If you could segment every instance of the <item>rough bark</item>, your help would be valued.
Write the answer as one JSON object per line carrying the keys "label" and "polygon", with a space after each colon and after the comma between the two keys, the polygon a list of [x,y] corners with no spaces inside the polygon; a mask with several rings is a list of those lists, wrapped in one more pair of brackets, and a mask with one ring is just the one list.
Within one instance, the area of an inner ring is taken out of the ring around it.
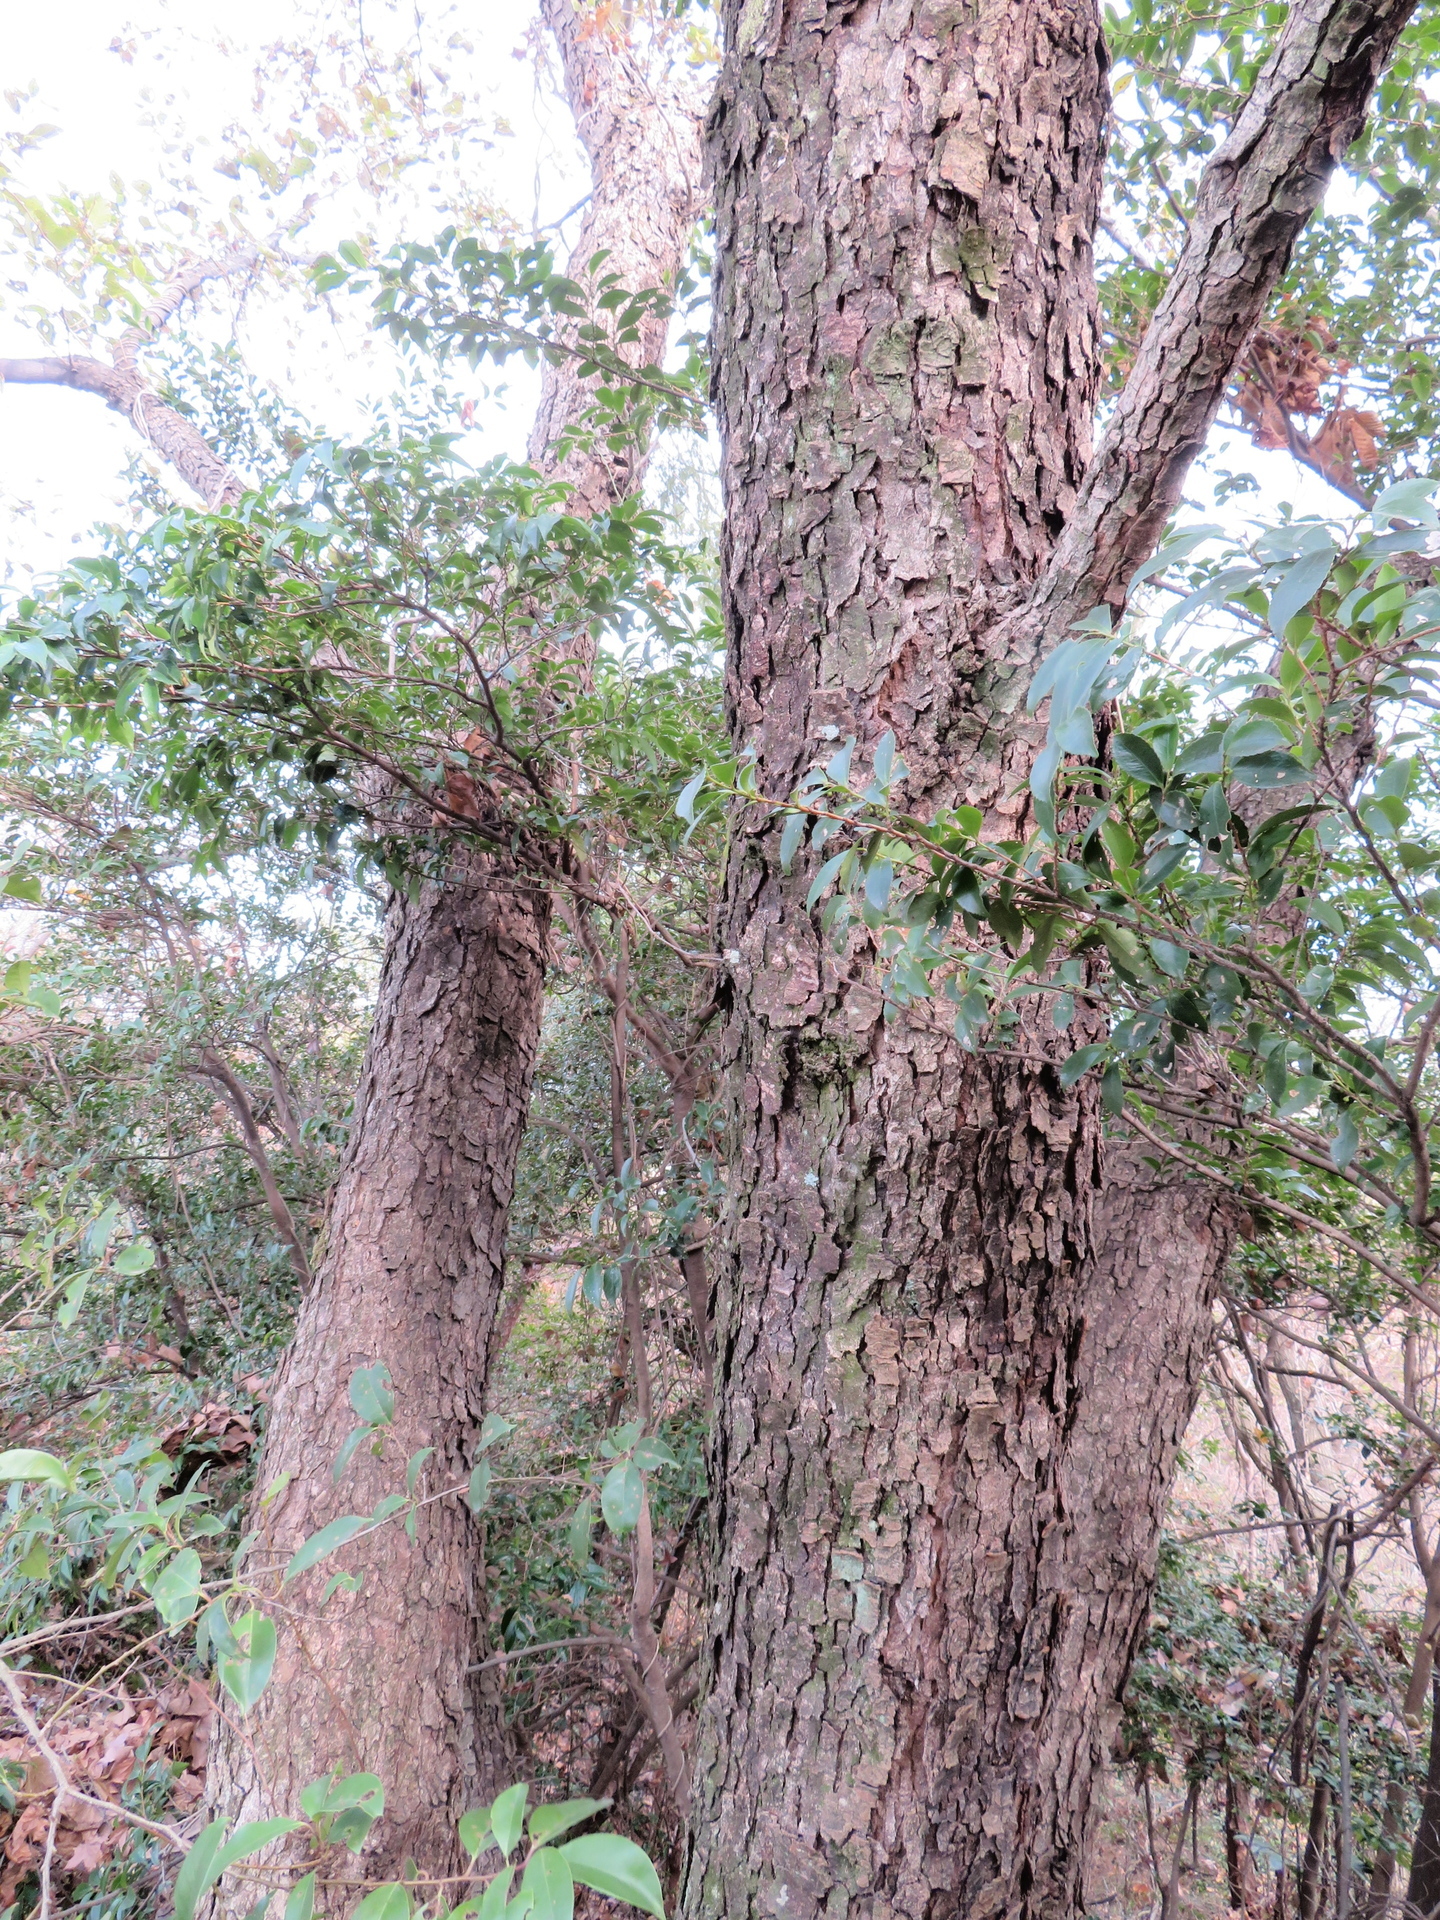
{"label": "rough bark", "polygon": [[[643,42],[633,39],[609,13],[572,0],[541,0],[541,14],[554,39],[579,136],[590,160],[592,187],[569,263],[570,276],[585,284],[591,259],[603,251],[602,275],[614,274],[630,294],[671,286],[684,262],[683,249],[702,206],[700,130],[704,104],[697,75],[685,62],[685,38],[657,22]],[[575,511],[592,515],[638,488],[649,448],[630,441],[621,448],[583,447],[556,462],[555,442],[582,419],[588,401],[575,359],[545,364],[541,399],[529,443],[531,461],[570,483]],[[642,324],[639,341],[620,350],[635,366],[658,366],[664,357],[667,321],[657,316]]]}
{"label": "rough bark", "polygon": [[[397,893],[388,913],[385,967],[349,1144],[330,1215],[327,1250],[274,1386],[260,1475],[261,1493],[283,1479],[283,1490],[256,1515],[263,1534],[252,1563],[281,1566],[295,1547],[338,1512],[366,1512],[404,1481],[405,1462],[420,1448],[434,1448],[419,1484],[424,1492],[458,1484],[469,1474],[500,1295],[506,1220],[537,1043],[548,933],[549,898],[484,854],[462,852],[445,885],[427,884],[413,902]],[[288,1588],[274,1680],[246,1725],[247,1739],[220,1738],[212,1749],[213,1797],[238,1820],[293,1807],[302,1786],[327,1772],[376,1772],[387,1786],[387,1814],[352,1870],[368,1878],[396,1873],[408,1855],[429,1872],[450,1870],[455,1819],[498,1785],[494,1714],[473,1675],[483,1588],[476,1522],[455,1498],[423,1507],[413,1546],[397,1524],[357,1544]],[[331,1476],[339,1446],[357,1422],[347,1396],[353,1370],[382,1361],[391,1369],[397,1411],[380,1460],[363,1447],[337,1488]],[[319,1604],[327,1577],[339,1567],[362,1575],[360,1591]]]}
{"label": "rough bark", "polygon": [[[803,905],[811,870],[781,871],[778,825],[758,807],[736,818],[725,905],[734,1168],[728,1250],[718,1272],[713,1689],[702,1723],[687,1910],[693,1917],[770,1915],[1063,1916],[1076,1911],[1091,1794],[1146,1609],[1173,1455],[1194,1403],[1232,1222],[1210,1194],[1105,1149],[1089,1089],[1065,1093],[1045,1061],[1079,1042],[1027,1014],[1008,1055],[966,1056],[926,1010],[885,1019],[861,937],[837,955]],[[1089,461],[1098,350],[1090,257],[1107,102],[1099,19],[1088,3],[728,0],[726,63],[710,126],[717,206],[715,376],[728,513],[723,555],[732,733],[778,798],[838,733],[868,743],[893,726],[910,769],[908,806],[974,800],[1000,825],[1019,816],[1033,735],[1015,713],[1039,655],[1096,599],[1120,597],[1159,529],[1259,312],[1408,8],[1296,7],[1250,111],[1209,169],[1194,237],[1097,460]]]}
{"label": "rough bark", "polygon": [[[331,1213],[327,1248],[278,1379],[258,1479],[262,1491],[287,1471],[293,1478],[263,1517],[281,1554],[340,1512],[364,1511],[402,1478],[405,1458],[430,1445],[427,1484],[436,1488],[465,1479],[486,1394],[489,1360],[502,1349],[505,1230],[540,1031],[551,898],[490,854],[459,852],[448,879],[390,907],[376,1017],[350,1142]],[[358,1860],[338,1863],[353,1878],[397,1877],[407,1856],[428,1872],[457,1872],[456,1817],[521,1770],[507,1750],[496,1672],[479,1673],[484,1608],[479,1529],[460,1500],[426,1508],[415,1549],[393,1527],[337,1561],[365,1572],[362,1590],[316,1609],[329,1565],[298,1585],[302,1614],[284,1634],[274,1680],[241,1737],[222,1729],[209,1762],[214,1802],[237,1820],[293,1811],[300,1787],[326,1772],[374,1771],[386,1783],[387,1811]],[[572,273],[604,246],[631,287],[660,286],[677,271],[693,220],[699,121],[681,94],[651,90],[588,142],[596,186]],[[644,72],[636,55],[571,0],[546,0],[583,135],[616,70]],[[394,1441],[382,1468],[363,1451],[338,1490],[329,1482],[334,1453],[352,1425],[347,1382],[357,1364],[388,1363],[398,1395]],[[643,459],[617,463],[603,447],[558,468],[584,512],[612,507],[641,476]],[[585,392],[563,369],[547,374],[533,457],[548,467],[550,445],[584,410]],[[655,192],[689,144],[691,195]],[[231,1901],[238,1916],[249,1904],[243,1887]]]}

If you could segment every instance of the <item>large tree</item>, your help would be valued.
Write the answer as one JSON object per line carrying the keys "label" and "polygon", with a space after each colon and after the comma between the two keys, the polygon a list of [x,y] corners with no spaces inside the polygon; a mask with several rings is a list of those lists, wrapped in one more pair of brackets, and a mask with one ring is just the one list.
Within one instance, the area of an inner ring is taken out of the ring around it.
{"label": "large tree", "polygon": [[[1163,1501],[1210,1337],[1210,1293],[1237,1224],[1222,1206],[1107,1146],[1092,1086],[1062,1089],[1054,1063],[1077,1043],[1031,1014],[998,1052],[966,1053],[930,1010],[885,1009],[863,933],[836,952],[807,906],[815,860],[784,858],[774,810],[756,805],[736,817],[724,912],[735,1165],[717,1308],[714,1679],[703,1728],[687,1905],[692,1915],[843,1914],[1058,1916],[1077,1911],[1092,1791],[1145,1614]],[[1025,1],[821,5],[725,0],[726,60],[710,125],[717,225],[715,372],[727,514],[723,563],[732,737],[772,803],[851,735],[859,764],[892,729],[907,767],[905,809],[977,805],[993,837],[1023,838],[1035,737],[1020,708],[1036,663],[1095,605],[1118,607],[1177,502],[1185,474],[1412,5],[1308,0],[1292,9],[1269,60],[1204,174],[1183,250],[1097,451],[1091,449],[1101,359],[1092,259],[1109,97],[1099,9]]]}
{"label": "large tree", "polygon": [[[541,1025],[551,916],[547,887],[481,841],[456,841],[443,879],[391,898],[375,1017],[348,1148],[329,1212],[323,1255],[275,1384],[260,1471],[260,1492],[279,1487],[256,1522],[280,1550],[297,1545],[337,1513],[375,1502],[394,1488],[395,1466],[361,1451],[338,1489],[331,1474],[339,1446],[355,1423],[349,1384],[357,1367],[387,1365],[395,1398],[393,1442],[402,1460],[430,1448],[427,1470],[437,1488],[463,1480],[473,1464],[504,1280],[506,1229]],[[369,1878],[395,1873],[408,1856],[439,1872],[455,1860],[457,1817],[511,1777],[501,1704],[477,1674],[484,1604],[480,1532],[466,1505],[451,1498],[424,1507],[412,1545],[379,1534],[354,1557],[361,1588],[297,1619],[281,1647],[274,1683],[245,1729],[220,1736],[209,1767],[212,1797],[226,1813],[253,1820],[290,1807],[304,1784],[327,1773],[375,1772],[387,1783],[387,1813],[354,1871]],[[694,72],[654,44],[568,0],[545,0],[578,130],[591,162],[592,185],[571,267],[583,283],[595,258],[628,289],[662,288],[679,274],[699,202],[699,133]],[[567,484],[577,509],[591,515],[619,503],[644,476],[630,443],[618,461],[604,434],[573,441],[593,400],[571,357],[547,365],[531,456]],[[621,355],[640,367],[663,358],[665,322],[660,306]],[[318,1601],[328,1569],[320,1570],[303,1600]],[[431,823],[426,809],[408,823],[422,833]]]}

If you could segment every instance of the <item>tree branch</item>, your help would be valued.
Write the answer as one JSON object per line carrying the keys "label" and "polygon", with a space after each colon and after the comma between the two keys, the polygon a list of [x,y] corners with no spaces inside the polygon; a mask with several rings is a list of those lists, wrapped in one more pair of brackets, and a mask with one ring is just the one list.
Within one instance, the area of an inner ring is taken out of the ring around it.
{"label": "tree branch", "polygon": [[254,244],[244,242],[218,258],[184,263],[159,289],[139,325],[126,330],[113,347],[111,364],[89,356],[58,356],[0,359],[0,387],[5,383],[62,386],[96,395],[111,409],[131,421],[142,437],[164,457],[211,510],[238,502],[246,488],[238,475],[216,454],[192,423],[150,389],[137,367],[139,353],[184,304],[212,279],[227,279],[254,268],[260,256]]}
{"label": "tree branch", "polygon": [[312,1278],[309,1263],[288,1205],[281,1191],[262,1139],[247,1092],[231,1068],[214,1049],[207,1047],[202,1054],[199,1063],[188,1070],[215,1082],[222,1090],[238,1121],[246,1149],[257,1171],[274,1224],[289,1250],[292,1265],[303,1287],[308,1288]]}
{"label": "tree branch", "polygon": [[1038,612],[1053,633],[1098,602],[1122,606],[1130,578],[1155,546],[1268,301],[1286,269],[1297,237],[1322,198],[1336,164],[1360,133],[1369,96],[1417,0],[1302,0],[1291,10],[1277,47],[1225,142],[1206,165],[1181,259],[1148,329],[1107,433],[1083,483],[1076,508],[1026,609],[1027,625]]}

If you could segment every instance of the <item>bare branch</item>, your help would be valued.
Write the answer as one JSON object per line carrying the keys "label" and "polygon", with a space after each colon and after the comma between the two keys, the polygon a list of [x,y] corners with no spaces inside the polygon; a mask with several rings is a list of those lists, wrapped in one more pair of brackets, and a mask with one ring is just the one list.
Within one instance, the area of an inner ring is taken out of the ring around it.
{"label": "bare branch", "polygon": [[0,359],[0,383],[62,386],[95,395],[128,420],[212,510],[238,502],[246,488],[238,475],[216,454],[192,423],[153,392],[136,367],[139,353],[182,306],[208,282],[252,271],[260,258],[257,246],[243,242],[218,258],[186,262],[158,289],[140,324],[127,330],[114,345],[111,364],[84,355]]}

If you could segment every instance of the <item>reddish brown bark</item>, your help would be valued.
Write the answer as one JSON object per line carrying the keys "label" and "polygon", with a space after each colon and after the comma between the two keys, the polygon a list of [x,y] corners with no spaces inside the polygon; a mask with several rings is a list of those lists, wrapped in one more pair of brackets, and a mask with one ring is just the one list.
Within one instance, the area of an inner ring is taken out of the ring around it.
{"label": "reddish brown bark", "polygon": [[[814,863],[782,872],[775,819],[758,807],[736,818],[725,907],[734,1166],[727,1252],[718,1253],[714,1679],[702,1727],[686,1910],[697,1919],[766,1915],[1067,1916],[1077,1910],[1091,1795],[1145,1611],[1172,1460],[1199,1387],[1214,1285],[1234,1226],[1211,1196],[1105,1147],[1090,1089],[1065,1093],[1047,1064],[1089,1036],[1027,1014],[1003,1054],[967,1056],[930,1009],[884,1017],[863,936],[837,955],[804,905]],[[710,126],[717,199],[716,374],[727,500],[724,570],[732,731],[767,794],[781,798],[836,735],[867,745],[892,726],[910,769],[907,806],[976,800],[997,824],[1020,817],[1033,733],[1017,714],[1036,661],[1095,600],[1119,598],[1177,498],[1184,471],[1409,7],[1302,6],[1204,186],[1190,244],[1098,456],[1089,458],[1098,346],[1090,258],[1107,103],[1099,16],[1088,3],[727,0],[727,60]]]}

